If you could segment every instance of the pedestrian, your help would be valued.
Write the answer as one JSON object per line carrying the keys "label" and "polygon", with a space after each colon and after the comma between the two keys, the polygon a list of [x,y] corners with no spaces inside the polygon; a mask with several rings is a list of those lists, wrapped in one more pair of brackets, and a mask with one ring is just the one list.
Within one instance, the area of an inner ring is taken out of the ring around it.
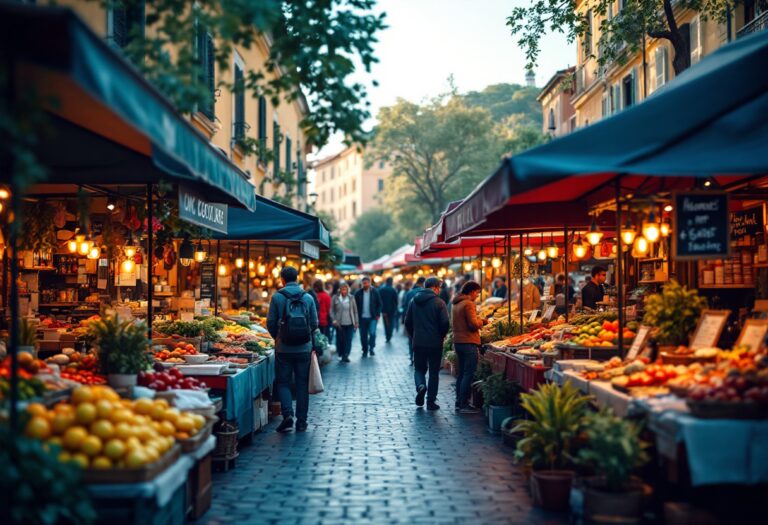
{"label": "pedestrian", "polygon": [[396,312],[393,318],[393,333],[399,333],[400,323],[402,315],[401,306],[403,295],[403,285],[399,282],[395,287],[397,298]]}
{"label": "pedestrian", "polygon": [[384,286],[381,286],[378,291],[381,301],[382,316],[384,324],[386,341],[388,344],[391,340],[396,321],[398,306],[398,296],[397,292],[393,286],[393,277],[388,277]]}
{"label": "pedestrian", "polygon": [[339,293],[333,297],[331,309],[331,316],[336,333],[336,340],[337,352],[341,361],[346,363],[350,362],[349,358],[354,332],[359,326],[359,320],[356,302],[350,294],[349,286],[346,282],[341,281],[339,287]]}
{"label": "pedestrian", "polygon": [[[405,299],[404,309],[406,313],[411,303],[415,297],[423,288],[425,281],[426,281],[425,277],[421,276],[417,280],[409,292],[406,294]],[[410,363],[412,367],[414,363],[414,354],[412,337],[409,334],[409,345]],[[405,315],[404,317],[404,326],[405,324]]]}
{"label": "pedestrian", "polygon": [[402,324],[404,325],[404,321],[406,310],[406,306],[405,299],[408,293],[413,287],[413,283],[411,280],[407,280],[401,289],[398,294],[399,305],[400,319]]}
{"label": "pedestrian", "polygon": [[582,297],[582,306],[591,308],[592,309],[597,309],[597,303],[603,301],[605,294],[604,285],[607,275],[607,271],[605,267],[599,266],[592,267],[591,276],[591,280],[581,289]]}
{"label": "pedestrian", "polygon": [[478,353],[481,342],[480,335],[480,329],[488,323],[488,319],[483,319],[478,316],[475,303],[480,294],[481,287],[477,282],[469,280],[463,286],[460,293],[453,300],[453,307],[451,312],[454,347],[458,360],[458,372],[456,382],[456,397],[455,410],[461,413],[478,413],[477,409],[471,406],[469,402],[472,384],[478,360]]}
{"label": "pedestrian", "polygon": [[444,280],[441,286],[439,295],[442,300],[447,304],[450,312],[451,306],[451,293],[447,284]]}
{"label": "pedestrian", "polygon": [[[414,376],[417,394],[415,400],[416,406],[423,406],[426,394],[427,402],[427,410],[437,410],[441,407],[436,403],[443,348],[443,341],[449,330],[450,326],[447,307],[439,295],[441,280],[435,277],[431,277],[424,282],[424,288],[420,289],[409,306],[406,315],[406,328],[413,341],[414,369]],[[429,372],[429,378],[427,382],[427,372]]]}
{"label": "pedestrian", "polygon": [[565,275],[563,273],[559,273],[556,277],[554,289],[555,301],[556,308],[555,310],[558,315],[562,315],[566,313],[565,299],[567,291],[568,304],[573,306],[573,300],[575,296],[575,291],[571,284],[566,285]]}
{"label": "pedestrian", "polygon": [[494,291],[493,296],[498,298],[507,299],[508,297],[508,289],[506,283],[506,277],[498,277],[494,283],[494,287],[495,287]]}
{"label": "pedestrian", "polygon": [[366,276],[362,280],[362,286],[354,295],[359,316],[360,332],[360,337],[363,357],[367,357],[369,353],[372,357],[375,355],[376,333],[377,323],[381,316],[382,310],[382,303],[378,290],[372,287],[370,277]]}
{"label": "pedestrian", "polygon": [[331,297],[325,290],[322,280],[318,279],[313,284],[313,288],[316,295],[316,303],[318,307],[318,320],[321,333],[330,340],[330,319]]}
{"label": "pedestrian", "polygon": [[296,385],[296,431],[306,431],[309,401],[309,381],[310,361],[313,344],[312,335],[319,325],[315,303],[311,296],[304,291],[297,281],[298,272],[294,267],[286,266],[280,272],[284,287],[273,295],[268,312],[267,327],[270,334],[275,339],[276,363],[276,379],[278,396],[280,400],[283,419],[277,429],[278,433],[290,431],[294,425],[294,413],[291,392],[291,381],[294,380]]}

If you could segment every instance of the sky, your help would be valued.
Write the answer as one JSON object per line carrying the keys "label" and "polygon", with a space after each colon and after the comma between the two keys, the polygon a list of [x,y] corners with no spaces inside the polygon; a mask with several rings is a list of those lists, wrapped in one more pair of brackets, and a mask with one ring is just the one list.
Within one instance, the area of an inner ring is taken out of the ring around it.
{"label": "sky", "polygon": [[[514,6],[530,4],[530,0],[379,0],[377,9],[386,12],[387,29],[379,33],[379,41],[375,47],[379,63],[373,66],[371,75],[360,75],[356,77],[368,86],[372,112],[375,117],[379,108],[394,104],[399,96],[416,103],[446,91],[448,86],[447,78],[452,75],[460,92],[479,90],[496,83],[525,83],[525,58],[505,24],[507,17]],[[576,64],[576,46],[568,43],[563,35],[551,34],[542,39],[542,50],[536,70],[536,86],[542,86],[558,70]],[[343,149],[340,138],[332,141],[320,152],[319,159]],[[371,85],[374,78],[380,83],[377,87]]]}

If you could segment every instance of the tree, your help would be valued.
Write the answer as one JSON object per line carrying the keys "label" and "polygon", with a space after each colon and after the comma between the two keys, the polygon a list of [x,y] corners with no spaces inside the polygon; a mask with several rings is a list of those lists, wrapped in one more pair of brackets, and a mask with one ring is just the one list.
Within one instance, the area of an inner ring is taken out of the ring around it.
{"label": "tree", "polygon": [[[600,34],[598,47],[588,53],[593,57],[598,49],[597,58],[601,66],[616,60],[621,61],[642,50],[644,36],[668,40],[674,49],[672,64],[677,75],[690,66],[690,48],[688,36],[677,22],[676,14],[685,9],[691,9],[700,13],[703,20],[711,18],[724,23],[730,14],[743,0],[636,0],[621,2],[614,0],[584,0],[585,8],[577,12],[573,0],[535,0],[527,7],[516,7],[506,21],[512,33],[518,37],[518,45],[525,50],[529,70],[535,67],[540,50],[540,39],[549,30],[565,34],[571,43],[578,38],[584,38],[594,30],[593,17],[600,20],[598,27]],[[620,3],[623,7],[618,11]]]}
{"label": "tree", "polygon": [[539,92],[539,88],[523,86],[515,84],[502,83],[488,86],[481,91],[468,92],[464,97],[465,103],[471,107],[480,107],[488,109],[494,122],[501,122],[512,116],[516,117],[521,124],[539,125],[541,120],[541,106],[536,98]]}
{"label": "tree", "polygon": [[345,247],[358,254],[364,261],[371,261],[385,254],[390,253],[401,246],[406,242],[398,232],[395,226],[392,216],[382,208],[375,208],[360,215],[351,229]]}
{"label": "tree", "polygon": [[437,219],[450,200],[463,196],[475,184],[489,173],[498,164],[500,156],[499,142],[494,132],[494,125],[489,112],[482,108],[468,106],[455,92],[437,97],[425,105],[415,104],[399,98],[394,106],[382,108],[378,115],[378,124],[371,145],[371,154],[374,159],[387,161],[393,168],[391,178],[408,180],[409,184],[403,186],[401,197],[418,199],[418,205],[427,210],[429,219],[433,221]]}
{"label": "tree", "polygon": [[[157,88],[168,96],[180,112],[191,112],[207,102],[211,94],[210,86],[205,84],[196,37],[204,32],[212,37],[214,58],[224,70],[229,69],[233,46],[252,48],[263,35],[270,41],[269,54],[263,71],[248,71],[238,86],[220,79],[216,86],[235,90],[249,88],[256,97],[264,95],[277,106],[284,100],[293,101],[300,97],[302,88],[308,92],[312,110],[302,123],[308,141],[322,145],[333,132],[341,131],[352,140],[365,141],[362,124],[369,116],[366,88],[360,83],[349,81],[359,62],[368,73],[375,60],[372,44],[376,42],[375,33],[384,28],[384,14],[372,13],[376,0],[264,0],[248,2],[229,0],[156,0],[147,4],[145,23],[132,23],[123,48],[125,54]],[[144,12],[145,0],[99,0],[103,4],[123,10],[129,14]]]}
{"label": "tree", "polygon": [[337,228],[336,222],[332,215],[329,213],[321,211],[317,211],[316,214],[318,216],[330,233],[330,241],[328,249],[325,251],[321,251],[321,256],[319,262],[324,265],[330,267],[334,267],[342,261],[344,256],[343,248],[340,246],[338,237],[333,233],[338,231]]}

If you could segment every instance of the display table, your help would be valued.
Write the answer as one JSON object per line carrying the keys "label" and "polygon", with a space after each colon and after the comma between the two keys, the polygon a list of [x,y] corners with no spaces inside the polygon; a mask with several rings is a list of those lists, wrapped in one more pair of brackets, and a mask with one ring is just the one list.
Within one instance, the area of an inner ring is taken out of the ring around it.
{"label": "display table", "polygon": [[562,385],[567,381],[584,393],[592,396],[597,407],[610,407],[618,417],[625,417],[628,413],[633,400],[631,396],[616,390],[611,386],[610,382],[604,381],[590,381],[583,378],[580,373],[572,370],[560,371],[551,370],[546,372],[546,378],[551,380],[556,383]]}
{"label": "display table", "polygon": [[523,391],[527,392],[535,388],[540,384],[545,382],[545,374],[550,368],[539,364],[535,364],[516,357],[512,354],[506,354],[507,359],[505,375],[508,380],[517,383],[522,387]]}
{"label": "display table", "polygon": [[506,352],[494,351],[489,351],[485,353],[485,358],[489,361],[491,365],[491,369],[493,373],[501,373],[506,375],[506,369],[509,356]]}

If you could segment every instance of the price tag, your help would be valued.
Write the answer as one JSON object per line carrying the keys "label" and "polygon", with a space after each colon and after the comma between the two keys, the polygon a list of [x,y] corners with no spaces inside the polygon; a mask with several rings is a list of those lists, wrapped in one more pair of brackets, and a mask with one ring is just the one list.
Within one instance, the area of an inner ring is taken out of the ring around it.
{"label": "price tag", "polygon": [[760,349],[763,345],[765,337],[768,332],[768,320],[750,319],[746,321],[737,341],[735,346],[748,346],[750,351],[755,352]]}
{"label": "price tag", "polygon": [[710,348],[716,346],[720,336],[730,314],[730,311],[726,310],[722,311],[718,310],[707,310],[703,311],[697,327],[691,339],[690,348],[694,350],[702,348]]}
{"label": "price tag", "polygon": [[542,322],[546,322],[551,320],[555,311],[555,307],[556,306],[552,305],[548,307],[547,307],[542,317]]}
{"label": "price tag", "polygon": [[539,310],[534,310],[531,314],[529,318],[528,323],[533,323],[535,322],[539,312]]}
{"label": "price tag", "polygon": [[630,361],[636,359],[645,346],[650,330],[649,326],[641,325],[638,330],[636,336],[630,349],[627,354],[626,359]]}

